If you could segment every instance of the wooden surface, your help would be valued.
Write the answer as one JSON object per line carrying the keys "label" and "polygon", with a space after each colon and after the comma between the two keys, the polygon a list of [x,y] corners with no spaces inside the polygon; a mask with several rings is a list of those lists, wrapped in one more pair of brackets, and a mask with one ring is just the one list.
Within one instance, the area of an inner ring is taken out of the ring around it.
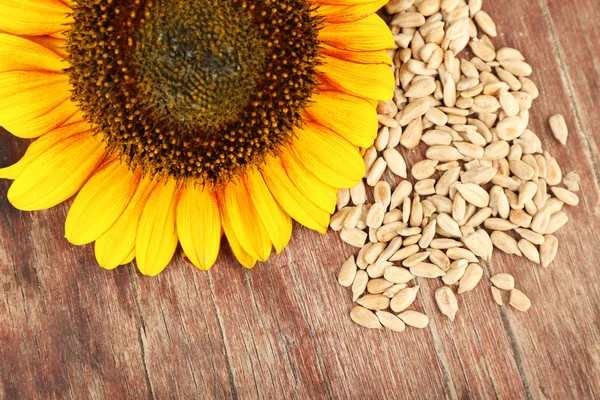
{"label": "wooden surface", "polygon": [[[518,285],[531,297],[534,305],[526,315],[492,302],[487,279],[459,300],[460,312],[452,324],[437,311],[432,294],[440,283],[427,280],[415,306],[432,317],[428,330],[407,329],[403,334],[367,330],[354,325],[347,316],[351,305],[349,291],[335,283],[339,263],[353,250],[342,244],[333,231],[324,236],[296,227],[290,247],[250,273],[236,264],[227,248],[210,273],[199,272],[178,258],[159,278],[143,278],[132,265],[107,272],[96,266],[92,246],[73,247],[63,239],[63,226],[68,204],[45,212],[25,213],[13,209],[5,199],[9,181],[0,181],[0,398],[170,398],[195,396],[205,398],[422,398],[587,399],[600,397],[600,156],[598,150],[600,139],[600,8],[597,0],[487,0],[484,6],[498,23],[500,35],[494,43],[520,48],[534,68],[533,78],[542,92],[531,112],[533,127],[566,172],[575,170],[583,177],[580,207],[567,210],[571,222],[557,233],[561,245],[555,263],[548,269],[496,252],[485,274],[504,271],[514,274]],[[0,166],[16,161],[28,145],[4,133],[0,135]],[[565,115],[570,132],[567,148],[553,140],[547,126],[548,116],[559,112]]]}

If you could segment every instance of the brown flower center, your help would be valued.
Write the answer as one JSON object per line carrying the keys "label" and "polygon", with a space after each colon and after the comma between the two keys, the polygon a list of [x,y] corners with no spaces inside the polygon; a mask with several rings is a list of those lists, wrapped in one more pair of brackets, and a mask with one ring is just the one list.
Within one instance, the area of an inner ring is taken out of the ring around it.
{"label": "brown flower center", "polygon": [[78,2],[74,8],[74,24],[68,32],[67,47],[71,66],[67,71],[74,89],[73,98],[77,101],[96,132],[104,137],[110,150],[118,152],[133,168],[141,168],[148,174],[195,180],[210,185],[229,181],[248,166],[260,164],[265,155],[276,150],[291,138],[293,128],[301,123],[300,114],[316,86],[316,67],[319,61],[318,20],[312,15],[310,6],[305,1],[283,0],[272,1],[214,0],[95,0]]}

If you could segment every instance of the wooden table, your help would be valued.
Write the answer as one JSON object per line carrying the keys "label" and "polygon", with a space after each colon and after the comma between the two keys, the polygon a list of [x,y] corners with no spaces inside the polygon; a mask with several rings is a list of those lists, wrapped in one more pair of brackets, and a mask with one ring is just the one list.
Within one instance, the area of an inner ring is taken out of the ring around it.
{"label": "wooden table", "polygon": [[[576,170],[582,177],[581,204],[567,210],[571,222],[557,233],[561,245],[555,262],[548,269],[496,252],[485,273],[511,272],[535,305],[526,314],[493,303],[487,278],[474,291],[460,297],[458,319],[452,324],[437,311],[432,295],[439,282],[427,281],[415,306],[432,317],[428,330],[407,329],[404,333],[365,330],[349,320],[350,292],[336,284],[336,274],[343,259],[353,251],[332,232],[324,236],[296,226],[290,247],[250,272],[237,265],[227,247],[223,251],[216,266],[207,274],[188,266],[179,256],[159,278],[142,277],[132,265],[105,272],[95,264],[92,246],[72,247],[63,238],[63,225],[69,204],[45,212],[25,213],[13,209],[5,199],[9,181],[0,181],[0,398],[170,398],[175,397],[238,398],[490,398],[579,399],[600,397],[600,152],[600,7],[597,0],[487,1],[484,5],[500,26],[496,46],[508,45],[521,49],[535,69],[533,77],[542,92],[532,108],[532,125],[566,172]],[[16,161],[28,144],[4,134],[0,135],[0,166]],[[564,113],[570,132],[566,148],[551,137],[546,121],[551,114]]]}

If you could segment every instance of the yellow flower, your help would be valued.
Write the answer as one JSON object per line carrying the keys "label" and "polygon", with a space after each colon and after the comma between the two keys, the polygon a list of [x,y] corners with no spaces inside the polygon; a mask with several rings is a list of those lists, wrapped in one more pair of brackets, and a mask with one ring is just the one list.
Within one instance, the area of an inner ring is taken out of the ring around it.
{"label": "yellow flower", "polygon": [[111,269],[136,259],[139,270],[148,276],[160,273],[171,260],[179,243],[190,262],[201,269],[209,269],[217,259],[223,232],[239,262],[248,268],[268,259],[273,248],[279,253],[290,240],[293,219],[306,227],[324,233],[335,206],[336,189],[354,186],[365,174],[359,148],[372,145],[377,129],[376,100],[391,99],[395,85],[387,50],[395,45],[385,23],[375,13],[386,0],[148,0],[144,1],[116,0],[3,0],[0,4],[0,102],[0,124],[19,138],[35,139],[19,162],[0,171],[0,178],[13,179],[7,199],[20,210],[43,210],[76,196],[65,222],[65,236],[72,244],[81,245],[95,242],[95,254],[101,267]]}

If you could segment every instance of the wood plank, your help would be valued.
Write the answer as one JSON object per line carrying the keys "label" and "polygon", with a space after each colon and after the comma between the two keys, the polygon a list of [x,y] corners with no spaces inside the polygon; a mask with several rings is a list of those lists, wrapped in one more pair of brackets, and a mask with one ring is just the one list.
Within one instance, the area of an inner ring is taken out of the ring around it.
{"label": "wood plank", "polygon": [[[10,182],[0,182],[0,398],[145,398],[188,397],[196,393],[208,398],[355,398],[402,397],[435,398],[595,398],[600,391],[600,271],[597,264],[600,257],[600,135],[600,95],[600,9],[594,0],[538,0],[527,2],[512,0],[505,2],[485,2],[484,7],[498,23],[497,47],[508,45],[520,49],[534,68],[533,78],[542,93],[531,108],[531,126],[566,172],[575,170],[582,176],[581,204],[576,208],[565,209],[571,221],[557,233],[561,248],[553,265],[546,269],[525,260],[495,252],[492,262],[482,264],[487,275],[509,271],[534,303],[526,315],[492,302],[488,281],[459,298],[460,311],[454,324],[440,314],[432,297],[440,282],[424,281],[415,308],[430,315],[430,326],[425,330],[407,329],[403,334],[363,329],[350,322],[351,292],[335,283],[340,262],[356,250],[342,243],[334,232],[324,236],[296,226],[290,247],[250,272],[238,266],[226,244],[216,266],[208,273],[199,272],[178,257],[159,278],[141,277],[133,265],[106,272],[96,266],[92,246],[72,247],[62,237],[68,204],[43,212],[21,213],[10,206],[5,196]],[[27,143],[0,131],[0,166],[12,164],[25,151]],[[553,139],[547,124],[549,115],[562,112],[571,131],[566,148]],[[406,156],[411,162],[422,156],[422,148]]]}

